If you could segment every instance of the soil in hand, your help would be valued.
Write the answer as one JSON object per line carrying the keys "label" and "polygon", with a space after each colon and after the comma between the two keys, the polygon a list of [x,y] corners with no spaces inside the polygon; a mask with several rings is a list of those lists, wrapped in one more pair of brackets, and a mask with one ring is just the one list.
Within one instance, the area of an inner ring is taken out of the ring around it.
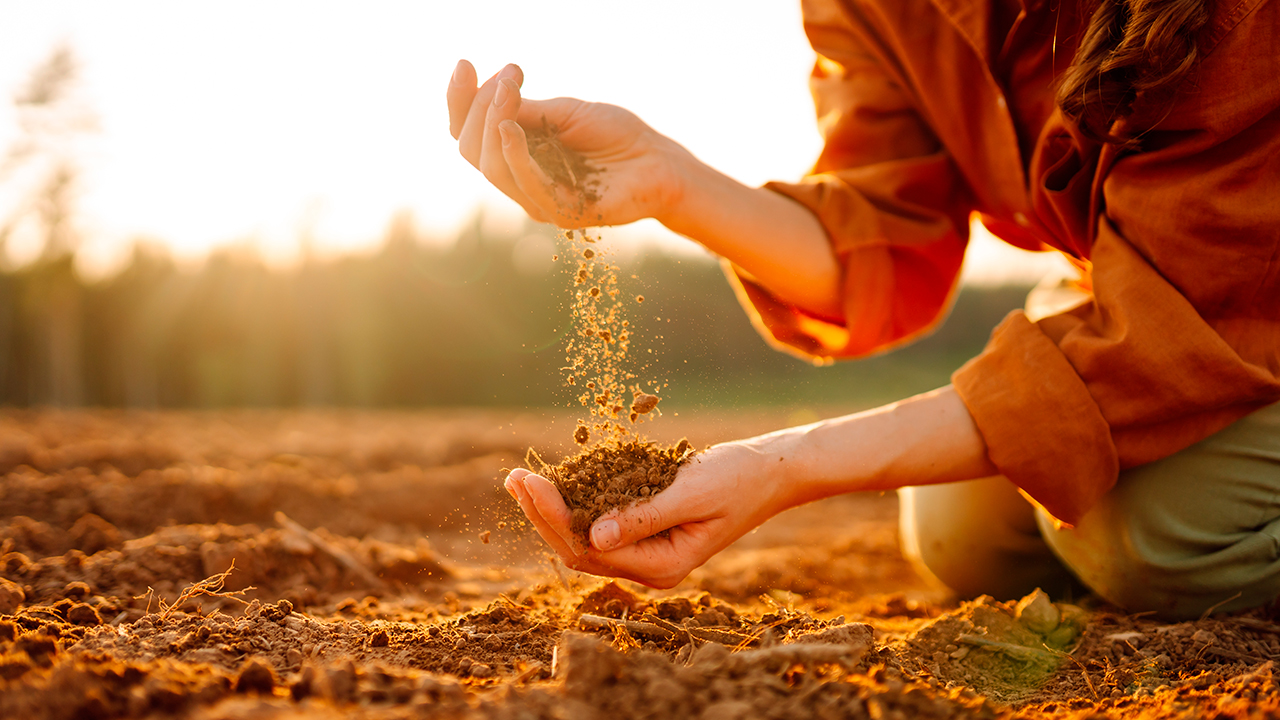
{"label": "soil in hand", "polygon": [[[646,501],[669,486],[674,480],[678,469],[695,454],[688,441],[683,439],[674,445],[666,447],[632,438],[614,439],[585,450],[554,467],[542,466],[542,473],[555,484],[572,513],[571,530],[585,539],[593,522],[610,510],[626,507],[636,502]],[[541,464],[532,452],[529,461],[533,467]]]}
{"label": "soil in hand", "polygon": [[573,280],[572,316],[575,330],[566,345],[565,384],[578,389],[577,401],[590,417],[578,423],[572,439],[583,450],[553,467],[542,461],[532,449],[526,456],[526,467],[554,481],[572,514],[572,530],[585,539],[593,522],[609,510],[645,501],[671,484],[679,467],[695,453],[686,439],[668,447],[646,441],[637,431],[638,425],[661,415],[659,396],[644,389],[665,387],[653,379],[643,385],[628,356],[634,332],[624,313],[627,295],[619,290],[619,268],[608,261],[608,249],[598,244],[600,239],[586,231],[565,230],[564,235],[576,264]]}
{"label": "soil in hand", "polygon": [[559,139],[559,129],[557,125],[549,123],[544,115],[541,128],[527,129],[526,134],[530,155],[552,182],[572,195],[574,200],[567,205],[557,196],[562,211],[580,219],[590,207],[600,199],[598,178],[594,177],[599,173],[599,169],[591,165],[582,154],[564,145]]}

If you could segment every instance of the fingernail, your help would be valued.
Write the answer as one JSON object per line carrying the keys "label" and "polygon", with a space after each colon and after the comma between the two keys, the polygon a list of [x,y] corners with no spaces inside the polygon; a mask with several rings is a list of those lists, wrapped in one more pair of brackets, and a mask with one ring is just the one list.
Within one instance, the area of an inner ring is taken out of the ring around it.
{"label": "fingernail", "polygon": [[460,60],[455,67],[455,69],[451,77],[451,83],[457,85],[461,84],[461,78],[464,71],[464,65],[465,61]]}
{"label": "fingernail", "polygon": [[504,480],[504,487],[510,495],[514,498],[518,499],[518,496],[514,486],[514,481],[509,477]]}
{"label": "fingernail", "polygon": [[493,105],[498,108],[503,107],[507,102],[509,95],[509,91],[505,82],[499,82],[493,100]]}
{"label": "fingernail", "polygon": [[599,522],[594,525],[591,531],[592,544],[600,551],[608,551],[614,549],[620,542],[621,538],[620,527],[616,520],[608,519]]}
{"label": "fingernail", "polygon": [[513,121],[507,120],[499,124],[498,128],[503,148],[510,146],[511,138],[510,134],[512,132],[507,124]]}

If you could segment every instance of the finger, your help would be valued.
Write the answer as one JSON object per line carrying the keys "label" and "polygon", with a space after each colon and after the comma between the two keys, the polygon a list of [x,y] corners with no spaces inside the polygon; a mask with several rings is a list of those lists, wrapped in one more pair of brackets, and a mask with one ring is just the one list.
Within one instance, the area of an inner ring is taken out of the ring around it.
{"label": "finger", "polygon": [[701,506],[690,495],[691,482],[677,482],[649,499],[619,510],[609,512],[597,519],[590,531],[591,545],[601,552],[607,552],[636,543],[657,533],[689,522],[715,519],[715,516],[707,517],[700,516]]}
{"label": "finger", "polygon": [[530,155],[527,136],[522,128],[516,121],[504,120],[498,127],[502,143],[502,155],[513,185],[527,201],[521,204],[531,216],[540,219],[530,208],[536,208],[542,215],[543,222],[559,215],[554,183],[537,164]]}
{"label": "finger", "polygon": [[515,484],[532,471],[522,468],[517,468],[510,471],[507,477],[504,481],[504,488],[517,502],[519,498],[515,489]]}
{"label": "finger", "polygon": [[536,474],[531,474],[522,479],[522,485],[528,493],[538,512],[552,529],[558,533],[564,543],[573,549],[576,555],[581,555],[586,551],[585,542],[571,530],[572,514],[555,485],[545,478]]}
{"label": "finger", "polygon": [[[536,477],[540,480],[546,480],[527,471],[519,479],[513,482],[513,491],[526,515],[534,525],[540,536],[551,546],[567,567],[577,571],[603,576],[617,577],[620,573],[606,565],[596,562],[591,558],[574,550],[583,544],[577,541],[566,541],[562,536],[538,509],[525,482],[525,478]],[[639,578],[628,578],[641,582]]]}
{"label": "finger", "polygon": [[450,79],[447,93],[447,97],[450,120],[450,133],[456,140],[458,138],[476,93],[476,75],[473,65],[464,59],[459,61]]}
{"label": "finger", "polygon": [[664,537],[650,537],[607,553],[599,554],[598,560],[616,568],[623,573],[644,578],[646,583],[654,587],[667,588],[675,585],[685,578],[692,569],[702,564],[711,553],[714,530],[709,523],[687,523],[671,529]]}
{"label": "finger", "polygon": [[523,81],[523,74],[519,67],[510,63],[483,84],[476,93],[469,108],[458,138],[460,152],[474,166],[479,168],[479,161],[482,148],[485,121],[499,81],[505,78],[512,78],[519,86]]}
{"label": "finger", "polygon": [[567,563],[579,556],[552,525],[542,514],[531,496],[525,482],[532,474],[527,474],[521,478],[511,482],[511,490],[515,496],[522,510],[532,523],[539,534]]}
{"label": "finger", "polygon": [[519,86],[511,78],[503,78],[499,82],[490,108],[486,118],[479,168],[486,178],[496,187],[519,204],[536,220],[542,220],[540,209],[532,204],[529,199],[514,182],[505,156],[504,147],[509,142],[509,132],[499,129],[502,124],[511,122],[518,112],[521,101]]}

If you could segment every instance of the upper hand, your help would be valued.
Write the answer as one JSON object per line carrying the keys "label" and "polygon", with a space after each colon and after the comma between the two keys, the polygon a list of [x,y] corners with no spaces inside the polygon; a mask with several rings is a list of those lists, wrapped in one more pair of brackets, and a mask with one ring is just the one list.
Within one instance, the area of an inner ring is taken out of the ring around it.
{"label": "upper hand", "polygon": [[[776,456],[749,441],[715,446],[683,466],[670,486],[647,501],[604,514],[591,527],[589,546],[570,530],[570,512],[556,487],[547,479],[524,469],[513,470],[504,483],[541,535],[570,568],[594,574],[621,577],[659,588],[672,588],[706,560],[788,504],[783,496],[785,484],[762,470],[778,464]],[[666,537],[654,536],[665,529]]]}
{"label": "upper hand", "polygon": [[[519,95],[524,73],[516,65],[508,65],[477,88],[477,75],[469,62],[461,60],[452,76],[447,93],[451,133],[458,141],[461,154],[495,186],[522,206],[533,219],[569,228],[596,225],[622,224],[646,217],[662,217],[677,201],[682,190],[678,165],[691,157],[682,147],[654,131],[633,114],[616,106],[564,98],[541,101],[524,99]],[[541,128],[544,121],[558,128],[558,139],[567,147],[581,153],[598,172],[592,176],[599,199],[578,212],[583,203],[566,188],[555,184],[529,155],[527,129]]]}

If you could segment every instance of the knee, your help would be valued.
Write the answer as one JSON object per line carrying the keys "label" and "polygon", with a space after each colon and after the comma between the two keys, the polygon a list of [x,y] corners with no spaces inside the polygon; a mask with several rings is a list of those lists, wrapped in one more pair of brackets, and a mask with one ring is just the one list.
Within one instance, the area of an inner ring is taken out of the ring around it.
{"label": "knee", "polygon": [[1018,598],[1040,586],[1052,594],[1065,588],[1070,579],[1039,536],[1031,507],[1004,477],[941,486],[905,488],[900,493],[900,531],[903,554],[922,576],[945,586],[962,598],[988,594],[1000,599]]}
{"label": "knee", "polygon": [[1197,617],[1208,609],[1233,610],[1264,604],[1280,596],[1280,432],[1280,403],[1251,414],[1213,436],[1166,458],[1122,472],[1116,485],[1072,529],[1054,530],[1042,513],[1039,519],[1044,539],[1074,572],[1099,595],[1129,611],[1154,611],[1168,618]]}
{"label": "knee", "polygon": [[1097,595],[1130,612],[1152,612],[1168,620],[1194,619],[1211,609],[1224,611],[1254,607],[1280,596],[1280,520],[1270,529],[1212,538],[1201,532],[1195,544],[1189,543],[1185,528],[1154,519],[1147,513],[1123,513],[1110,503],[1089,512],[1075,528],[1057,530],[1042,516],[1042,531],[1047,543],[1080,580]]}

